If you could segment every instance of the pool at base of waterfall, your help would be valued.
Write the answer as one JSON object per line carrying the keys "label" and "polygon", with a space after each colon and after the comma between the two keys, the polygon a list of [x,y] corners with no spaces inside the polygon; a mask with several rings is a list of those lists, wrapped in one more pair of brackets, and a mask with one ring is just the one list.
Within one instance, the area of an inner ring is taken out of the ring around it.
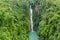
{"label": "pool at base of waterfall", "polygon": [[29,32],[29,40],[38,40],[38,36],[36,32],[35,31],[33,32]]}

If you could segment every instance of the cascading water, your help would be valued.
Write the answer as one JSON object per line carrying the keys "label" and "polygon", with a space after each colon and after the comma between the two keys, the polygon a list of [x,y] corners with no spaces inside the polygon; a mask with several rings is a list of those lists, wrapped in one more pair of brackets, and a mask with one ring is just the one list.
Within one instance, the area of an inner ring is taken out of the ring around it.
{"label": "cascading water", "polygon": [[38,36],[34,30],[33,29],[33,22],[32,15],[33,17],[32,12],[33,14],[32,6],[30,4],[30,23],[31,31],[29,33],[29,40],[38,40]]}
{"label": "cascading water", "polygon": [[30,22],[31,28],[31,32],[33,32],[33,24],[32,13],[33,11],[31,5],[30,6]]}

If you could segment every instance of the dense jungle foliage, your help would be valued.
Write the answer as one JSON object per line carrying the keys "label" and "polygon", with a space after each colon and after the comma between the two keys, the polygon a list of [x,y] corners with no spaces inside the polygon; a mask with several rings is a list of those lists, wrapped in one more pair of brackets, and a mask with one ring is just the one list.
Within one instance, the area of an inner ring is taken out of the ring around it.
{"label": "dense jungle foliage", "polygon": [[37,33],[38,37],[39,35],[39,40],[60,40],[60,0],[0,0],[0,40],[29,40],[29,35],[28,34],[30,31],[30,11],[29,7],[30,3],[29,1],[30,1],[34,4],[32,4],[33,12],[33,20],[34,24],[33,22],[34,26],[34,29]]}

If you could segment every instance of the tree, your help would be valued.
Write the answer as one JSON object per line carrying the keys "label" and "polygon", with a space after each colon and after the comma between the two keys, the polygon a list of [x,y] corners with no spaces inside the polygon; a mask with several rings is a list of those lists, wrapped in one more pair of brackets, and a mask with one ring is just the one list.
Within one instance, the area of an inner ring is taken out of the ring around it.
{"label": "tree", "polygon": [[[43,6],[44,4],[42,5],[43,8],[42,8],[42,12],[41,12],[41,20],[39,24],[38,30],[39,29],[39,33],[41,38],[40,40],[59,40],[60,38],[59,38],[60,34],[59,34],[60,32],[59,32],[59,28],[60,28],[59,24],[60,24],[60,21],[59,21],[60,19],[59,18],[60,18],[60,16],[59,16],[60,14],[59,14],[60,12],[59,11],[60,11],[59,6],[58,5],[60,4],[58,1],[58,0],[46,0],[45,6]],[[43,1],[42,1],[43,2]],[[57,2],[58,2],[58,3]],[[44,8],[44,9],[43,9]]]}

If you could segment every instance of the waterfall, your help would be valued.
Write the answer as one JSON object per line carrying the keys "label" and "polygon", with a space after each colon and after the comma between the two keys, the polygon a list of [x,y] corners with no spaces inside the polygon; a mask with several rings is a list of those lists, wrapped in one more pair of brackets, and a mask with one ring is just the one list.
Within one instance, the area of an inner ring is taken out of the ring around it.
{"label": "waterfall", "polygon": [[29,32],[29,40],[39,40],[38,37],[37,33],[33,30],[33,11],[31,5],[30,6],[30,22],[31,32]]}
{"label": "waterfall", "polygon": [[33,17],[32,13],[33,11],[31,5],[30,6],[30,20],[31,32],[33,32],[33,22],[32,15]]}

